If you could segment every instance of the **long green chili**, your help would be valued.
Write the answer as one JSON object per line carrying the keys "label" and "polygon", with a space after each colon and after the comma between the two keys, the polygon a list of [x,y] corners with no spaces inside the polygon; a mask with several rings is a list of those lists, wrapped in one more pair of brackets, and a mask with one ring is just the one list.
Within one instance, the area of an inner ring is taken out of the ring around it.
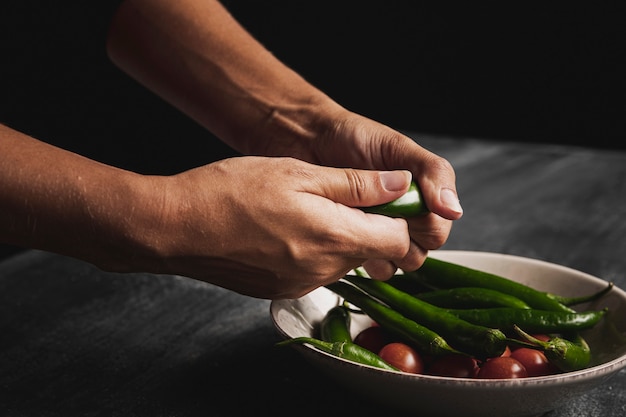
{"label": "long green chili", "polygon": [[563,304],[547,293],[498,275],[430,257],[428,257],[419,269],[399,275],[397,279],[417,280],[422,284],[441,288],[464,287],[481,287],[493,289],[516,297],[524,301],[533,308],[545,310],[573,312],[574,310]]}
{"label": "long green chili", "polygon": [[516,297],[492,289],[480,287],[456,287],[451,288],[421,292],[414,294],[415,297],[434,305],[445,308],[475,308],[498,307],[507,307],[525,309],[530,309],[530,305]]}
{"label": "long green chili", "polygon": [[325,315],[320,324],[320,337],[323,341],[332,342],[352,342],[351,331],[350,333],[351,316],[346,306],[342,305],[337,305],[330,309]]}
{"label": "long green chili", "polygon": [[398,371],[398,369],[385,361],[376,354],[352,342],[329,342],[311,337],[302,336],[285,340],[277,343],[276,346],[283,346],[291,344],[309,344],[325,352],[333,355],[337,357],[352,361],[358,363],[372,366],[383,369]]}
{"label": "long green chili", "polygon": [[349,284],[341,281],[326,285],[327,288],[359,308],[382,327],[406,341],[413,344],[423,352],[434,355],[441,355],[451,353],[461,353],[449,345],[445,339],[435,332],[424,326],[408,318],[391,308],[379,302],[360,290]]}
{"label": "long green chili", "polygon": [[540,333],[558,333],[578,331],[590,328],[597,324],[607,313],[606,309],[571,313],[562,311],[552,311],[531,309],[505,308],[459,309],[446,309],[452,314],[464,320],[485,326],[498,328],[505,331],[513,329],[513,324],[523,328],[525,332]]}
{"label": "long green chili", "polygon": [[505,351],[507,344],[507,337],[501,330],[474,324],[461,319],[443,309],[417,299],[411,294],[402,291],[385,282],[354,275],[347,275],[343,278],[375,298],[380,300],[407,317],[435,331],[447,340],[450,345],[457,349],[482,359],[501,355]]}
{"label": "long green chili", "polygon": [[360,208],[365,212],[385,215],[391,217],[395,217],[408,218],[427,214],[429,211],[425,204],[420,190],[416,183],[412,181],[408,190],[404,195],[388,203],[375,206]]}
{"label": "long green chili", "polygon": [[541,350],[549,361],[562,371],[567,372],[583,369],[588,366],[591,358],[590,348],[584,339],[578,335],[574,335],[575,342],[561,337],[553,337],[547,341],[543,341],[536,338],[525,332],[515,325],[514,330],[519,334],[522,339],[535,345],[535,348]]}
{"label": "long green chili", "polygon": [[601,290],[591,294],[577,297],[569,297],[561,296],[554,294],[548,293],[548,297],[549,296],[562,304],[567,306],[571,306],[593,301],[598,300],[609,292],[614,286],[614,282],[608,282],[607,286]]}

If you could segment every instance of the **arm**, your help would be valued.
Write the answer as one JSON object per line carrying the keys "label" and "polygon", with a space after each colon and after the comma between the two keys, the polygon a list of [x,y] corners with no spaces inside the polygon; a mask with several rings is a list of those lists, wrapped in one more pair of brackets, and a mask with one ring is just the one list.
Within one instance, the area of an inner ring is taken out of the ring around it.
{"label": "arm", "polygon": [[[171,176],[144,176],[101,164],[51,146],[5,127],[0,128],[0,189],[4,190],[0,202],[0,241],[52,251],[87,260],[107,270],[178,274],[199,279],[248,295],[265,298],[293,298],[338,279],[351,269],[364,264],[371,276],[386,279],[399,267],[410,271],[420,266],[428,251],[444,244],[454,220],[463,214],[456,196],[454,172],[448,162],[392,129],[343,108],[277,60],[241,28],[216,0],[126,0],[113,20],[107,45],[112,60],[136,79],[186,113],[237,150],[250,156],[227,159]],[[411,176],[419,183],[431,214],[411,221],[364,213],[354,207],[382,204],[401,196],[407,190]]]}
{"label": "arm", "polygon": [[344,111],[340,106],[277,59],[245,31],[217,1],[179,0],[127,0],[121,6],[111,26],[108,41],[109,56],[118,66],[147,87],[189,115],[232,147],[244,154],[296,156],[309,161],[315,161],[310,144],[319,132],[333,128],[325,123],[338,118],[321,116]]}
{"label": "arm", "polygon": [[[429,249],[436,249],[445,242],[451,227],[450,220],[461,218],[462,212],[456,192],[454,172],[448,161],[419,146],[411,139],[386,126],[348,111],[283,64],[246,32],[217,0],[127,0],[122,6],[111,27],[108,45],[109,54],[114,62],[146,86],[188,114],[235,149],[245,154],[294,157],[319,165],[377,170],[409,170],[422,190],[426,203],[433,214],[426,219],[409,222],[414,245],[401,265],[410,269],[418,268]],[[378,263],[382,268],[369,268],[373,275],[388,276],[395,266]]]}
{"label": "arm", "polygon": [[[1,192],[0,209],[0,241],[24,247],[48,250],[89,261],[112,270],[126,271],[133,269],[128,254],[134,252],[143,253],[148,249],[140,246],[140,241],[146,237],[138,236],[137,231],[147,228],[145,222],[153,222],[154,218],[142,217],[142,213],[148,213],[162,204],[151,185],[151,178],[108,166],[37,140],[0,124],[0,188]],[[139,210],[138,204],[150,206],[148,210]]]}
{"label": "arm", "polygon": [[[402,257],[407,251],[407,241],[396,237],[407,232],[403,220],[367,214],[349,207],[361,201],[367,205],[377,204],[376,200],[397,198],[405,191],[410,177],[407,172],[392,172],[390,176],[373,171],[361,172],[350,170],[350,176],[361,180],[366,188],[378,191],[357,200],[351,194],[342,169],[321,167],[291,158],[242,157],[228,159],[171,176],[146,176],[108,166],[47,144],[0,124],[0,242],[51,251],[87,261],[105,270],[120,272],[150,272],[182,275],[212,283],[248,295],[264,298],[293,298],[339,278],[371,256]],[[336,197],[347,204],[337,204],[325,197],[329,190],[345,190],[348,194]]]}

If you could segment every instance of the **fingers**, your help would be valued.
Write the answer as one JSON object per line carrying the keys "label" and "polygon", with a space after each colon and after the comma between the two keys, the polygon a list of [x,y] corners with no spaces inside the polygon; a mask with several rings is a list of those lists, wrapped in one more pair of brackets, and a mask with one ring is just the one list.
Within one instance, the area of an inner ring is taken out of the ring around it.
{"label": "fingers", "polygon": [[446,241],[452,226],[452,221],[445,219],[433,214],[431,214],[422,218],[409,220],[409,226],[412,236],[408,250],[404,256],[398,259],[391,259],[387,260],[379,259],[370,259],[363,263],[363,267],[372,278],[376,279],[385,280],[391,277],[399,268],[404,271],[412,271],[416,270],[421,266],[428,255],[429,250],[434,250],[440,248]]}
{"label": "fingers", "polygon": [[[411,219],[393,219],[378,215],[363,214],[357,215],[352,211],[345,214],[350,226],[349,232],[353,237],[352,243],[360,256],[364,256],[368,259],[364,264],[369,275],[378,279],[388,279],[398,267],[404,270],[414,270],[420,267],[429,251],[441,247],[446,241],[452,226],[452,221],[432,211],[429,214]],[[337,168],[322,168],[318,174],[320,179],[312,184],[320,185],[319,189],[308,191],[318,194],[343,206],[354,207],[362,207],[383,204],[398,198],[406,192],[411,179],[410,173],[406,171],[381,171],[346,169],[338,169],[345,175],[337,175]],[[447,189],[453,195],[452,202],[445,201],[445,192],[443,202],[438,198],[439,205],[435,204],[436,210],[442,212],[451,211],[450,217],[460,216],[462,212],[454,191]],[[443,162],[446,178],[454,178],[454,171],[448,171]],[[431,185],[431,194],[437,187],[426,175],[427,183]]]}
{"label": "fingers", "polygon": [[454,170],[449,161],[418,146],[419,151],[422,155],[418,166],[412,170],[415,180],[419,186],[426,204],[430,211],[448,220],[457,220],[463,215],[463,209],[460,203],[456,187],[456,178]]}
{"label": "fingers", "polygon": [[395,274],[398,268],[393,262],[388,261],[380,259],[371,259],[364,262],[362,266],[370,277],[374,279],[381,280],[386,280]]}
{"label": "fingers", "polygon": [[386,280],[392,277],[397,272],[399,268],[405,271],[414,271],[420,267],[428,255],[428,251],[411,240],[408,252],[402,259],[394,261],[379,259],[370,259],[364,262],[362,266],[371,278],[381,280]]}
{"label": "fingers", "polygon": [[348,169],[340,169],[344,176],[336,175],[336,169],[324,170],[324,174],[320,179],[320,188],[318,192],[326,198],[349,207],[367,207],[386,203],[398,198],[405,194],[409,188],[412,177],[410,172],[406,170],[388,171],[375,171]]}

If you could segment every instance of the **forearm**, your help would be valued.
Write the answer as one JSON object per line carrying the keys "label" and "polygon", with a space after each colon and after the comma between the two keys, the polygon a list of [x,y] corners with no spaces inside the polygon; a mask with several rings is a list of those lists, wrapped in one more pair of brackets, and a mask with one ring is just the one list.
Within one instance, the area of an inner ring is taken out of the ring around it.
{"label": "forearm", "polygon": [[146,197],[159,194],[148,189],[149,179],[145,177],[99,163],[34,139],[0,124],[0,188],[2,195],[0,203],[0,242],[51,251],[86,260],[107,268],[122,271],[129,269],[130,254],[134,254],[135,260],[146,255],[146,233],[157,229],[156,224],[148,224],[148,218],[144,215],[147,207],[161,208],[162,202]]}
{"label": "forearm", "polygon": [[125,0],[112,23],[108,41],[109,56],[117,65],[147,87],[203,125],[235,149],[245,154],[279,155],[288,153],[283,149],[290,148],[289,153],[294,157],[293,141],[300,141],[304,144],[319,135],[319,130],[330,127],[320,125],[320,114],[343,111],[338,105],[277,59],[243,29],[216,0]]}

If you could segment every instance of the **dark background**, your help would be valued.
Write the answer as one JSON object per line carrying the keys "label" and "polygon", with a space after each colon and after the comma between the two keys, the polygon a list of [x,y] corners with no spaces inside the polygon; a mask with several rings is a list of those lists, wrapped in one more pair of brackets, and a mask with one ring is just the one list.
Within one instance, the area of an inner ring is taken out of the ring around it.
{"label": "dark background", "polygon": [[[402,130],[426,133],[501,140],[566,144],[613,149],[626,148],[626,64],[626,15],[623,3],[551,3],[374,1],[224,1],[225,6],[273,53],[348,108]],[[106,28],[118,1],[77,1],[56,2],[21,0],[0,5],[0,121],[38,138],[107,163],[144,173],[169,174],[231,155],[232,151],[191,121],[115,68],[108,60],[103,47]],[[0,248],[0,256],[13,248]]]}

